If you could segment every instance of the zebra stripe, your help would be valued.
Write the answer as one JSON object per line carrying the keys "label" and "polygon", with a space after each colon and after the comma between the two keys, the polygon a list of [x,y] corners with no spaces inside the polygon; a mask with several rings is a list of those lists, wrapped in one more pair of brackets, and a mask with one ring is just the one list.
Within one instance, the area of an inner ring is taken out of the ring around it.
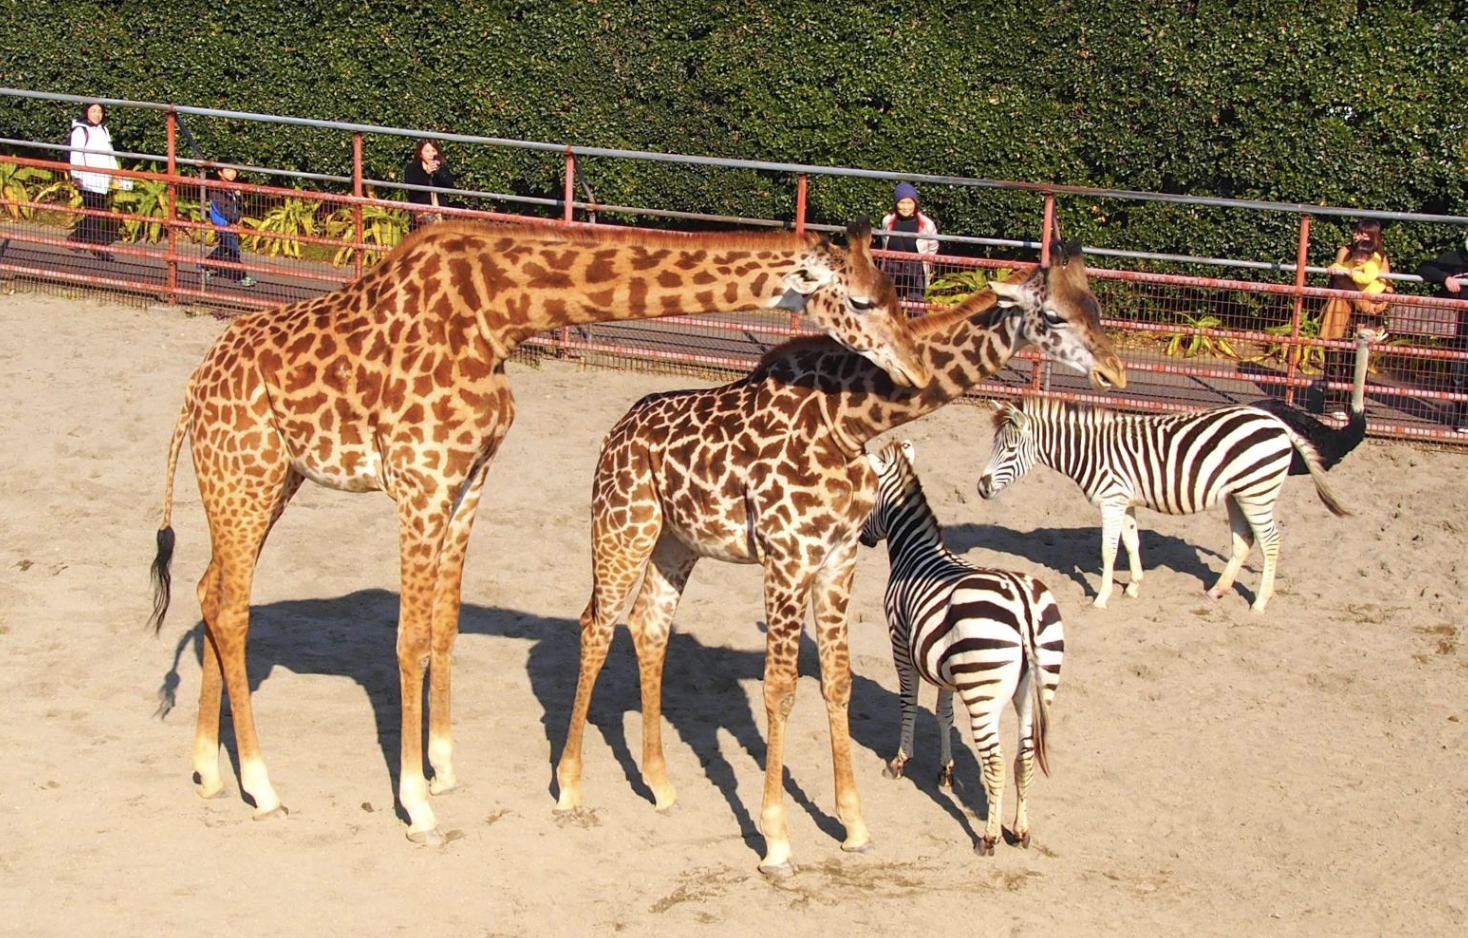
{"label": "zebra stripe", "polygon": [[1232,406],[1199,412],[1163,415],[1128,415],[1097,408],[1076,408],[1055,400],[1026,400],[1019,406],[999,404],[992,455],[978,483],[979,494],[988,499],[1027,472],[1038,461],[1069,476],[1101,511],[1103,574],[1095,605],[1104,607],[1109,600],[1118,540],[1126,544],[1132,577],[1124,592],[1136,597],[1144,573],[1140,562],[1135,508],[1141,505],[1168,514],[1196,513],[1226,503],[1233,540],[1233,552],[1223,574],[1207,595],[1216,600],[1230,589],[1256,538],[1264,556],[1263,575],[1252,608],[1262,612],[1272,594],[1280,540],[1273,507],[1296,452],[1302,458],[1322,500],[1335,515],[1349,514],[1326,485],[1321,455],[1315,444],[1269,410],[1254,406]]}
{"label": "zebra stripe", "polygon": [[975,850],[991,855],[999,836],[1005,778],[1004,756],[999,737],[1000,716],[1006,701],[1012,701],[1018,717],[1020,744],[1015,763],[1017,803],[1014,833],[1019,844],[1029,846],[1026,799],[1035,761],[1049,775],[1046,735],[1049,711],[1059,679],[1064,650],[1063,625],[1053,597],[1042,583],[1019,573],[973,567],[946,549],[911,463],[911,443],[891,444],[870,460],[879,477],[875,504],[860,537],[869,547],[886,538],[891,571],[885,596],[885,608],[900,687],[902,724],[900,748],[884,774],[899,779],[912,753],[919,678],[939,688],[941,786],[950,786],[952,773],[952,696],[957,693],[968,711],[989,807],[986,830]]}

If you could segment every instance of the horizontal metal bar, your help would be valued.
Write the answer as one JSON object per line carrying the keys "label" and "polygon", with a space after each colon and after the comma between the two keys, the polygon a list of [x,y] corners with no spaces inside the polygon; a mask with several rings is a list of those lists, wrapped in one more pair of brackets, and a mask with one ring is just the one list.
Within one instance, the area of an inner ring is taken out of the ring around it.
{"label": "horizontal metal bar", "polygon": [[716,167],[891,181],[900,180],[972,188],[989,188],[1059,195],[1242,209],[1300,214],[1468,225],[1468,217],[1394,212],[1289,203],[1231,199],[1041,183],[994,180],[930,174],[900,173],[780,162],[704,157],[445,133],[344,122],[108,98],[96,98],[0,87],[0,96],[78,103],[91,103],[165,111],[202,116],[343,131],[500,146],[582,157],[593,156]]}

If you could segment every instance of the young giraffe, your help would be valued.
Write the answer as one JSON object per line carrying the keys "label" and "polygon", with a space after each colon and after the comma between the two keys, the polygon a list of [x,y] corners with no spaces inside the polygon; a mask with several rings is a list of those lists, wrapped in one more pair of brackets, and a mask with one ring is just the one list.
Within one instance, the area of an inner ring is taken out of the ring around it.
{"label": "young giraffe", "polygon": [[[359,281],[332,294],[238,318],[219,337],[191,378],[169,449],[165,504],[154,565],[156,630],[169,604],[173,480],[182,441],[187,433],[212,541],[212,557],[198,589],[205,627],[199,712],[192,760],[199,794],[210,798],[222,789],[217,749],[222,679],[230,695],[243,791],[253,800],[257,819],[285,812],[265,770],[252,716],[245,662],[250,593],[256,559],[273,524],[304,479],[352,492],[382,490],[396,501],[400,525],[401,589],[397,647],[402,707],[399,799],[410,820],[409,839],[421,843],[442,842],[427,796],[455,787],[449,717],[450,654],[457,632],[464,555],[487,469],[515,414],[503,362],[520,341],[549,328],[565,324],[805,305],[818,324],[905,383],[927,380],[890,282],[872,263],[867,225],[852,225],[849,251],[815,234],[684,234],[440,223],[412,235]],[[422,690],[425,658],[430,662],[429,784],[422,769]]]}
{"label": "young giraffe", "polygon": [[845,621],[860,532],[873,503],[876,479],[862,448],[868,440],[946,404],[998,369],[1025,345],[1036,345],[1057,360],[1090,375],[1094,387],[1125,386],[1125,369],[1100,327],[1099,306],[1089,287],[1078,245],[1071,245],[1068,263],[1033,272],[1021,283],[998,283],[953,310],[914,321],[919,354],[934,378],[918,390],[899,389],[881,371],[825,340],[798,340],[773,351],[751,376],[723,387],[651,395],[638,402],[607,435],[595,474],[592,508],[593,592],[581,619],[581,669],[567,737],[557,770],[559,811],[581,806],[581,743],[591,695],[619,614],[640,577],[643,581],[628,618],[640,668],[643,721],[643,773],[660,811],[673,805],[676,795],[666,772],[660,733],[661,676],[671,620],[692,569],[700,557],[763,565],[767,639],[764,692],[768,723],[768,751],[760,828],[767,842],[760,870],[777,876],[792,871],[782,793],[784,725],[793,703],[798,648],[807,600],[813,607],[832,747],[838,816],[847,829],[843,850],[862,850],[869,842],[852,773],[847,711],[851,688]]}

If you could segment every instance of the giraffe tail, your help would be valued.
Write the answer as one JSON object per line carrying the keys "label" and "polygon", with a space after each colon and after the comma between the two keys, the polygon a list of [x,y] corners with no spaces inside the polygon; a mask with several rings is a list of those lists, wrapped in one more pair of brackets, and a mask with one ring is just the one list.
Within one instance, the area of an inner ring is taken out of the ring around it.
{"label": "giraffe tail", "polygon": [[176,469],[183,440],[191,422],[192,411],[190,398],[186,397],[171,439],[167,462],[163,514],[161,524],[156,536],[157,550],[151,569],[154,598],[154,608],[148,622],[156,635],[160,630],[171,599],[171,577],[170,568],[175,542],[175,536],[171,524],[171,517]]}

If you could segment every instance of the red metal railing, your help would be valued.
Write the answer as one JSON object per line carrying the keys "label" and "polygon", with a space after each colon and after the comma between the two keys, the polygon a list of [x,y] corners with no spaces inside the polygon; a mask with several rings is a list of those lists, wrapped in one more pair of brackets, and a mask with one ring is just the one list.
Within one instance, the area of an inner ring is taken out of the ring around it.
{"label": "red metal railing", "polygon": [[[88,170],[167,186],[161,216],[92,211],[67,204],[0,198],[1,273],[208,304],[224,311],[266,307],[332,290],[354,279],[386,249],[365,239],[364,207],[421,212],[425,208],[375,197],[363,181],[363,133],[351,133],[351,195],[193,177],[176,158],[176,115],[168,112],[165,172]],[[1092,282],[1133,380],[1127,391],[1102,398],[1090,393],[1083,380],[1054,369],[1031,353],[977,389],[983,395],[1043,393],[1137,409],[1170,410],[1203,407],[1275,393],[1292,402],[1320,388],[1342,401],[1351,389],[1348,379],[1321,382],[1322,356],[1354,355],[1354,342],[1321,340],[1310,333],[1316,307],[1331,297],[1360,296],[1306,285],[1311,215],[1300,214],[1294,281],[1292,285],[1091,267]],[[1454,433],[1453,408],[1468,397],[1451,384],[1453,367],[1468,369],[1468,353],[1451,346],[1459,317],[1468,322],[1468,301],[1393,295],[1393,339],[1373,347],[1374,372],[1366,384],[1372,434],[1468,443],[1468,436]],[[615,363],[642,361],[737,373],[755,362],[768,341],[808,331],[798,316],[754,312],[743,316],[686,318],[559,329],[528,344]],[[350,218],[347,238],[297,231],[266,231],[242,224],[222,227],[181,215],[180,187],[233,190],[258,206],[283,206],[292,198]],[[103,215],[114,222],[161,223],[160,242],[109,245],[119,261],[107,264],[60,250],[76,248],[53,223],[83,215]],[[601,208],[592,202],[575,202],[577,154],[565,148],[563,198],[558,219],[547,219],[476,208],[433,207],[435,213],[488,220],[581,225],[574,212]],[[210,262],[216,269],[246,272],[260,281],[254,290],[208,280],[199,270],[210,236],[231,231],[267,253],[246,253],[241,264]],[[929,258],[935,279],[955,271],[1034,264],[940,255]],[[1044,192],[1040,215],[1039,259],[1047,262],[1056,220],[1055,192]],[[352,249],[350,271],[319,259],[287,257],[302,248]],[[808,229],[806,173],[795,177],[795,231]],[[66,162],[3,155],[2,162],[51,170],[65,178]],[[30,210],[48,217],[11,220],[10,211]],[[908,303],[918,315],[938,303]]]}

